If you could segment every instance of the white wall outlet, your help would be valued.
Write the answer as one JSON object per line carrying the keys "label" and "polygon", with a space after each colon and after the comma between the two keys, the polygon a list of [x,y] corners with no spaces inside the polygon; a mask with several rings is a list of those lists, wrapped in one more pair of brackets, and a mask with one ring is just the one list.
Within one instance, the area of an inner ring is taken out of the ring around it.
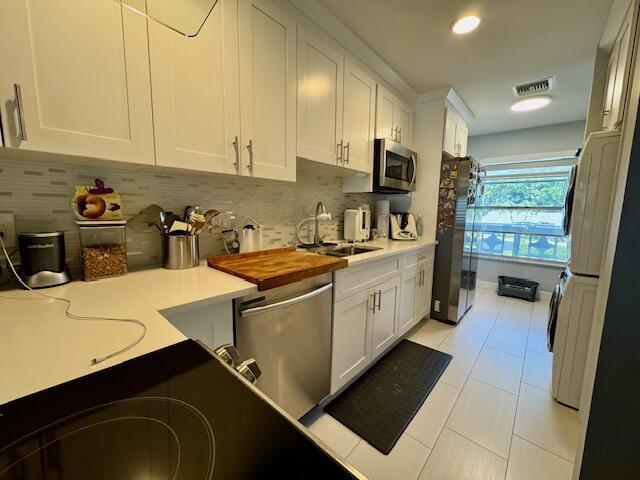
{"label": "white wall outlet", "polygon": [[16,242],[15,222],[13,214],[0,214],[0,235],[2,235],[3,241],[7,249],[15,248]]}

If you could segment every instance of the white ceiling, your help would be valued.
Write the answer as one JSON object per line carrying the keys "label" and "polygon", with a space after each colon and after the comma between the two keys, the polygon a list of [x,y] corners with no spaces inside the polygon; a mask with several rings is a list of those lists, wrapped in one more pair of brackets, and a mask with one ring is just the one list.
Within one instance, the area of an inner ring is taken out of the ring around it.
{"label": "white ceiling", "polygon": [[[383,58],[405,80],[419,92],[424,93],[447,86],[453,86],[477,117],[470,126],[471,134],[476,135],[586,119],[595,51],[605,25],[612,0],[318,0],[322,4]],[[514,100],[511,85],[555,75],[556,84],[551,105],[537,112],[515,113],[509,110]],[[469,35],[457,36],[450,31],[453,20],[471,12],[483,18],[480,27]]]}

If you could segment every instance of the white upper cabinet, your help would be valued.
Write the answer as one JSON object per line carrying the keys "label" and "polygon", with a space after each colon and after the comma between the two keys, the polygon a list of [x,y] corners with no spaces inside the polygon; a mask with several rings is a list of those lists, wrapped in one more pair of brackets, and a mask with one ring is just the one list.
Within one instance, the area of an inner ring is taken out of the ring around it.
{"label": "white upper cabinet", "polygon": [[378,85],[377,90],[376,123],[376,138],[385,138],[395,142],[399,143],[411,148],[412,137],[413,110],[411,106],[402,101],[396,96],[380,85]]}
{"label": "white upper cabinet", "polygon": [[602,129],[607,130],[619,128],[623,121],[629,75],[631,63],[631,48],[633,28],[633,12],[634,2],[631,2],[626,15],[620,28],[610,55],[607,67],[605,90],[603,99],[602,118]]}
{"label": "white upper cabinet", "polygon": [[59,0],[55,1],[22,0],[0,2],[0,19],[11,19],[1,23],[0,40],[4,46],[0,52],[0,110],[3,122],[5,145],[10,147],[101,158],[147,164],[154,164],[154,153],[147,34],[147,23],[145,18],[111,1],[97,0]]}
{"label": "white upper cabinet", "polygon": [[375,106],[376,84],[374,80],[350,61],[345,59],[344,80],[344,107],[343,138],[344,144],[343,163],[345,167],[364,172],[371,172],[373,163],[373,147],[375,120]]}
{"label": "white upper cabinet", "polygon": [[150,59],[153,94],[153,112],[156,148],[156,161],[159,165],[230,174],[241,173],[238,158],[238,142],[240,134],[240,115],[238,77],[237,0],[222,0],[217,4],[198,35],[192,38],[183,37],[154,22],[149,22]]}
{"label": "white upper cabinet", "polygon": [[443,142],[443,151],[455,157],[463,157],[467,155],[468,133],[468,126],[464,120],[451,106],[447,106],[445,110],[445,124]]}
{"label": "white upper cabinet", "polygon": [[300,26],[298,33],[298,132],[297,153],[300,157],[328,164],[341,165],[343,158],[342,122],[343,106],[343,90],[344,80],[343,73],[344,57],[328,45]]}
{"label": "white upper cabinet", "polygon": [[238,15],[239,37],[240,83],[241,153],[242,169],[252,176],[280,180],[295,181],[296,175],[296,23],[291,17],[267,0],[241,0],[239,4]]}

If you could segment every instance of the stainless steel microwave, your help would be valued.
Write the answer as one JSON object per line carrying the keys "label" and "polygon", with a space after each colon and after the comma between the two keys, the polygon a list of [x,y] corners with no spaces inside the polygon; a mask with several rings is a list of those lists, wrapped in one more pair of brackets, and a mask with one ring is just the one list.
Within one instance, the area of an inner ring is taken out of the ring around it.
{"label": "stainless steel microwave", "polygon": [[373,188],[374,192],[387,193],[405,193],[415,191],[416,184],[417,162],[417,153],[410,150],[398,143],[393,142],[386,139],[375,139],[374,146],[374,183]]}

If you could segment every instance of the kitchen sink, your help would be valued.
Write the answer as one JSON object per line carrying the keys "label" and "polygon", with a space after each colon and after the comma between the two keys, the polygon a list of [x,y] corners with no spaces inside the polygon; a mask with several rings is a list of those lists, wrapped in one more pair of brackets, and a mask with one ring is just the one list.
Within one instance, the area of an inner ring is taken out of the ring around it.
{"label": "kitchen sink", "polygon": [[328,249],[323,251],[318,251],[320,254],[338,257],[342,257],[360,254],[366,253],[374,251],[381,250],[381,247],[374,247],[362,246],[350,245],[337,248]]}

